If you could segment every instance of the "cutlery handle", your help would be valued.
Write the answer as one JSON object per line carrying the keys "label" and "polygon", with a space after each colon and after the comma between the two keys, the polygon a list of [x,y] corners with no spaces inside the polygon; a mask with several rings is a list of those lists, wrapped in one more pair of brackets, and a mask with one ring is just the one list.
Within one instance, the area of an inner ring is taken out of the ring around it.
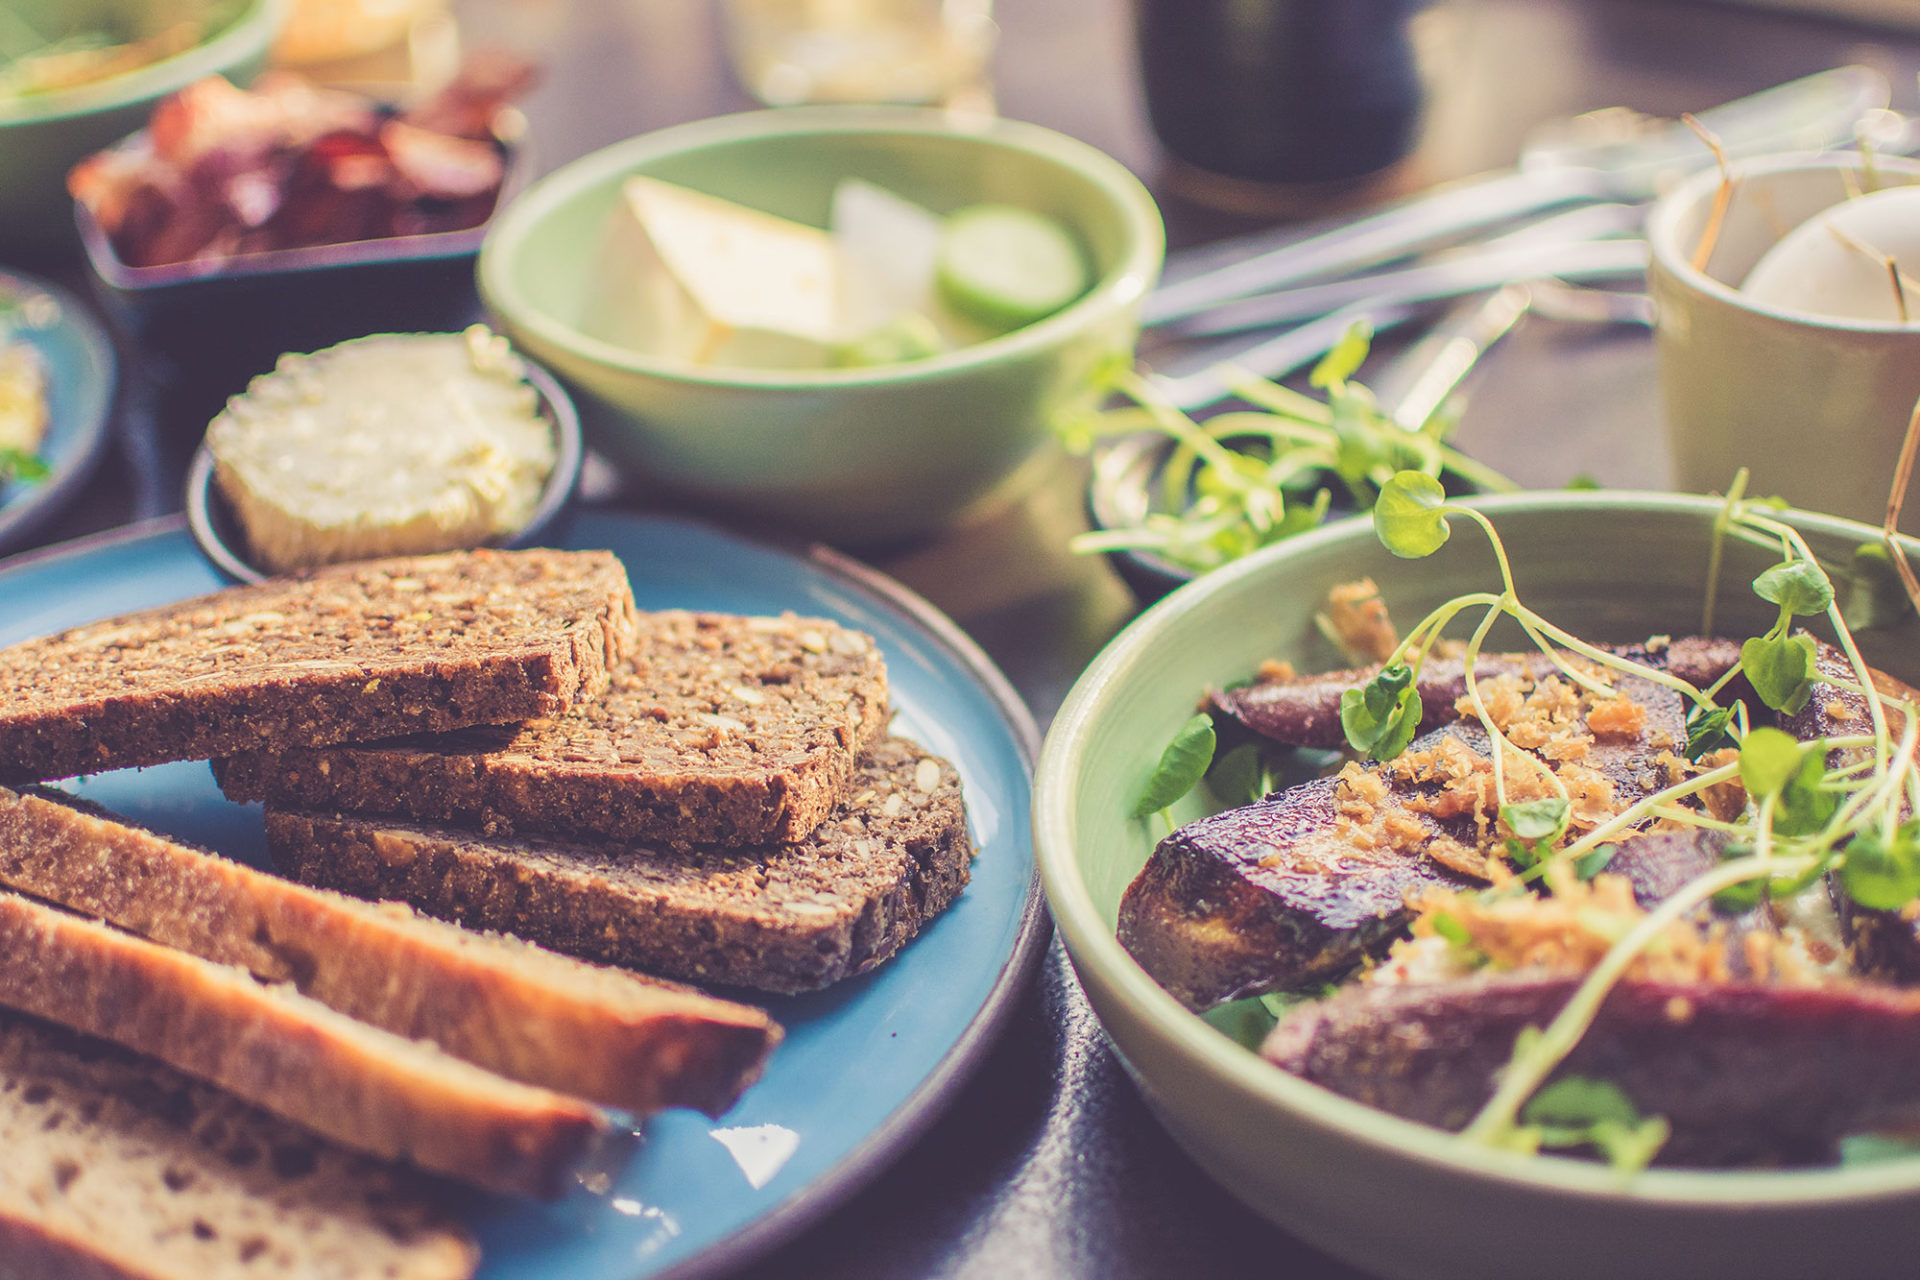
{"label": "cutlery handle", "polygon": [[1206,314],[1167,327],[1169,332],[1194,337],[1235,333],[1299,321],[1376,301],[1415,302],[1445,298],[1545,276],[1588,279],[1641,274],[1648,254],[1644,240],[1635,238],[1586,242],[1513,244],[1460,251],[1445,261],[1274,292],[1235,301]]}
{"label": "cutlery handle", "polygon": [[1458,304],[1424,336],[1397,356],[1368,382],[1382,407],[1397,424],[1410,431],[1420,429],[1445,403],[1482,357],[1510,333],[1532,305],[1532,291],[1526,284],[1510,284],[1493,292]]}
{"label": "cutlery handle", "polygon": [[1347,274],[1454,240],[1466,234],[1565,204],[1604,196],[1604,177],[1593,170],[1564,168],[1505,172],[1446,187],[1328,231],[1161,287],[1144,301],[1142,323],[1153,327],[1233,298],[1304,281]]}

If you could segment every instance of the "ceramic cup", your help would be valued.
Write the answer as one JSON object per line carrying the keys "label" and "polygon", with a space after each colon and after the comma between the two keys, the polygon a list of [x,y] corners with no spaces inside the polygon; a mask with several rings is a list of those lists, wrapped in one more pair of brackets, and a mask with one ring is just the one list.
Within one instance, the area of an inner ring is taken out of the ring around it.
{"label": "ceramic cup", "polygon": [[[1759,258],[1793,227],[1848,197],[1862,185],[1860,159],[1851,154],[1775,156],[1736,164],[1736,188],[1704,271],[1690,263],[1710,218],[1720,179],[1716,172],[1701,173],[1660,200],[1648,223],[1657,349],[1676,486],[1687,491],[1724,491],[1740,466],[1750,469],[1749,494],[1778,494],[1797,506],[1878,524],[1884,519],[1895,462],[1920,391],[1920,327],[1816,316],[1755,304],[1738,289]],[[1879,157],[1874,163],[1878,184],[1920,184],[1920,163]],[[1910,505],[1901,523],[1908,532],[1920,526],[1920,511]]]}

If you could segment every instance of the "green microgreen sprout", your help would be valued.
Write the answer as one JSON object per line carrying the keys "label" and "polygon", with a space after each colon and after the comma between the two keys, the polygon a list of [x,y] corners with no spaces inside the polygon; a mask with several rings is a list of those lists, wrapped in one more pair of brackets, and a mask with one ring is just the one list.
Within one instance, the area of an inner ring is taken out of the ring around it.
{"label": "green microgreen sprout", "polygon": [[1403,663],[1388,663],[1364,686],[1343,691],[1339,706],[1343,732],[1353,749],[1379,760],[1392,759],[1401,753],[1415,736],[1423,714],[1421,698],[1413,682],[1413,671]]}
{"label": "green microgreen sprout", "polygon": [[1310,373],[1309,383],[1324,399],[1227,367],[1220,373],[1247,408],[1222,412],[1201,423],[1175,407],[1153,383],[1122,361],[1103,369],[1101,383],[1130,403],[1121,408],[1091,410],[1063,422],[1060,432],[1071,450],[1086,452],[1103,439],[1146,432],[1165,437],[1172,443],[1154,485],[1148,510],[1137,524],[1082,533],[1070,543],[1077,553],[1144,550],[1193,572],[1204,572],[1262,547],[1322,525],[1336,504],[1362,512],[1372,509],[1388,479],[1407,469],[1491,492],[1514,491],[1514,482],[1446,445],[1454,422],[1441,413],[1411,432],[1384,414],[1370,390],[1352,379],[1370,350],[1370,328],[1358,321]]}
{"label": "green microgreen sprout", "polygon": [[[1462,1133],[1467,1141],[1530,1150],[1553,1146],[1592,1146],[1621,1169],[1636,1170],[1651,1160],[1667,1133],[1664,1120],[1641,1117],[1610,1083],[1554,1074],[1586,1033],[1609,992],[1657,937],[1710,900],[1732,911],[1800,892],[1828,872],[1860,907],[1894,911],[1920,897],[1920,820],[1909,816],[1920,803],[1920,708],[1905,707],[1897,743],[1887,711],[1898,704],[1879,692],[1852,636],[1829,575],[1773,500],[1744,498],[1744,476],[1737,479],[1715,525],[1712,571],[1718,577],[1724,538],[1756,544],[1780,557],[1753,581],[1754,595],[1779,609],[1774,624],[1742,645],[1740,662],[1709,689],[1701,690],[1670,673],[1577,640],[1520,601],[1500,535],[1485,514],[1448,499],[1429,475],[1403,472],[1383,485],[1373,518],[1378,540],[1396,556],[1426,556],[1445,546],[1455,517],[1478,524],[1492,545],[1503,590],[1466,594],[1441,605],[1412,627],[1391,660],[1369,684],[1342,697],[1342,722],[1352,747],[1384,762],[1406,749],[1407,694],[1417,724],[1419,671],[1445,628],[1464,612],[1482,611],[1463,656],[1468,703],[1488,738],[1492,778],[1507,852],[1524,880],[1547,886],[1592,878],[1606,868],[1620,838],[1654,818],[1730,833],[1725,859],[1653,908],[1610,947],[1547,1026],[1524,1030],[1492,1096]],[[1475,668],[1492,626],[1501,617],[1512,619],[1559,671],[1598,697],[1615,696],[1609,677],[1634,676],[1675,690],[1687,701],[1687,754],[1697,771],[1569,839],[1569,799],[1547,764],[1507,743],[1478,692]],[[1791,717],[1805,708],[1816,686],[1861,699],[1869,710],[1869,732],[1804,741],[1774,726],[1749,726],[1744,703],[1719,704],[1715,696],[1743,672],[1765,706]],[[1701,792],[1738,779],[1748,795],[1750,816],[1738,822],[1717,821],[1694,807]],[[1504,776],[1508,760],[1539,769],[1553,795],[1510,803]],[[1845,665],[1822,664],[1816,643],[1797,623],[1823,617],[1836,637]],[[1472,941],[1459,920],[1434,918],[1435,932],[1462,946]],[[1598,677],[1569,665],[1570,652],[1607,674]],[[1731,746],[1734,757],[1701,767],[1707,756]]]}

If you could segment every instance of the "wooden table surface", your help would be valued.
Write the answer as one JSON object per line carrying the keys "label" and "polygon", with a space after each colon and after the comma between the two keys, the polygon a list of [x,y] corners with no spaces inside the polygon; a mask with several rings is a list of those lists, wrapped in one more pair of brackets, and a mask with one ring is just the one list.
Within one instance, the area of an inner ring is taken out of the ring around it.
{"label": "wooden table surface", "polygon": [[[1357,1274],[1269,1227],[1208,1180],[1163,1133],[1105,1043],[1056,946],[997,1049],[922,1138],[862,1192],[746,1272],[755,1277],[1055,1276],[1091,1280],[1186,1276],[1346,1277]],[[1407,189],[1513,163],[1530,128],[1550,119],[1617,105],[1671,117],[1845,62],[1875,65],[1894,82],[1897,105],[1914,108],[1920,37],[1749,8],[1674,0],[1439,0],[1417,20],[1430,97],[1421,147],[1389,186]],[[1084,665],[1138,609],[1134,598],[1103,561],[1069,555],[1065,541],[1083,526],[1081,464],[1059,458],[1018,504],[920,545],[869,552],[867,558],[944,608],[1000,663],[1044,727]],[[514,45],[547,65],[546,82],[525,105],[541,169],[655,127],[753,106],[730,77],[714,8],[705,0],[455,0],[464,41]],[[1472,387],[1458,442],[1524,482],[1554,487],[1583,472],[1610,487],[1661,487],[1668,483],[1650,342],[1645,331],[1533,320],[1493,356]],[[997,0],[1000,37],[992,73],[999,111],[1080,137],[1123,160],[1156,191],[1175,249],[1259,226],[1262,219],[1221,215],[1181,197],[1148,127],[1138,87],[1128,0]],[[168,420],[158,405],[160,445],[129,430],[96,480],[42,540],[73,536],[178,507],[179,448],[202,424]]]}

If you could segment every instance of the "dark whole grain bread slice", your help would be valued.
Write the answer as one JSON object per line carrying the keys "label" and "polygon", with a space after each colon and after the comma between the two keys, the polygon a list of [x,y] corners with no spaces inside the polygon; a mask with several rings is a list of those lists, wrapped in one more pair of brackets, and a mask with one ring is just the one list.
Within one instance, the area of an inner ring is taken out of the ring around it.
{"label": "dark whole grain bread slice", "polygon": [[869,750],[856,769],[846,801],[804,841],[796,844],[682,849],[631,842],[568,842],[538,837],[492,838],[448,829],[267,807],[267,833],[276,864],[295,878],[365,896],[406,899],[425,911],[475,927],[513,931],[559,950],[696,982],[788,993],[817,989],[881,964],[954,899],[967,880],[971,853],[957,775],[951,766],[901,738],[886,738]]}
{"label": "dark whole grain bread slice", "polygon": [[317,744],[551,716],[605,689],[610,665],[630,650],[632,599],[624,568],[609,552],[478,551],[340,565],[99,622],[0,649],[0,783],[15,784],[168,761],[222,756],[273,744]]}
{"label": "dark whole grain bread slice", "polygon": [[477,1267],[478,1251],[451,1213],[452,1189],[419,1173],[349,1152],[147,1058],[18,1013],[0,1010],[0,1273],[9,1280],[254,1280],[296,1276],[308,1280],[467,1280]]}
{"label": "dark whole grain bread slice", "polygon": [[349,1147],[388,1159],[401,1159],[494,1191],[552,1197],[563,1191],[567,1176],[606,1133],[606,1118],[582,1101],[503,1078],[421,1043],[357,1022],[287,988],[262,984],[244,970],[204,960],[8,891],[0,892],[0,1003],[150,1056]]}
{"label": "dark whole grain bread slice", "polygon": [[638,1113],[688,1105],[716,1115],[727,1109],[759,1074],[781,1031],[763,1011],[621,970],[596,966],[500,935],[484,935],[416,914],[402,903],[374,904],[301,885],[140,829],[60,792],[16,793],[0,787],[0,883],[209,960],[244,968],[263,981],[284,982],[340,1013],[411,1039],[430,1041],[448,1053],[511,1078]]}
{"label": "dark whole grain bread slice", "polygon": [[645,669],[618,668],[606,697],[578,702],[564,717],[379,743],[308,749],[279,746],[214,763],[216,776],[231,799],[272,801],[281,807],[392,815],[476,827],[490,836],[529,831],[688,843],[744,844],[800,841],[840,802],[859,753],[884,730],[888,709],[885,663],[871,638],[829,621],[796,617],[749,617],[671,611],[639,615],[636,634]]}

